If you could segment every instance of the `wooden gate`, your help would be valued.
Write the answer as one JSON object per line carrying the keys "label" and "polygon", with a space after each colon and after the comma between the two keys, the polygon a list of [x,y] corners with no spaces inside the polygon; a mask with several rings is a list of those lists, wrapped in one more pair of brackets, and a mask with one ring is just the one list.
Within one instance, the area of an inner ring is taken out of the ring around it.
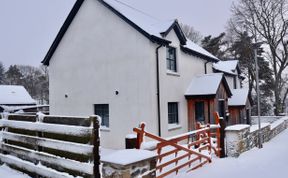
{"label": "wooden gate", "polygon": [[[134,128],[133,131],[137,133],[137,147],[140,148],[145,136],[158,142],[157,143],[155,150],[157,150],[158,156],[157,164],[156,166],[157,178],[161,178],[169,175],[173,173],[178,174],[179,170],[183,168],[188,167],[187,172],[194,170],[202,166],[207,163],[211,163],[211,151],[214,150],[218,154],[219,148],[213,146],[212,142],[211,137],[210,125],[202,126],[197,130],[189,132],[173,137],[165,139],[157,136],[149,132],[145,131],[145,123],[141,123],[139,128]],[[217,136],[216,132],[212,134]],[[216,131],[219,129],[215,127]],[[206,151],[206,154],[203,152]]]}
{"label": "wooden gate", "polygon": [[71,117],[51,116],[19,115],[9,115],[8,118],[0,120],[0,124],[4,129],[2,132],[2,142],[0,139],[0,161],[17,168],[32,175],[34,178],[38,175],[46,177],[63,177],[80,176],[97,178],[100,177],[99,168],[100,161],[99,150],[99,124],[97,115],[85,118]]}

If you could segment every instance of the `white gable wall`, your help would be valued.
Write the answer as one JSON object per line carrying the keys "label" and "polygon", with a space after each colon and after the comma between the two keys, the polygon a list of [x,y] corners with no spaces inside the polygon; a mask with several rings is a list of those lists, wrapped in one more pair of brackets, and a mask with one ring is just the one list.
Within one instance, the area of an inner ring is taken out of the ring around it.
{"label": "white gable wall", "polygon": [[[86,0],[83,4],[66,33],[50,61],[50,106],[51,114],[86,116],[94,114],[94,104],[109,104],[110,129],[101,132],[101,145],[109,148],[124,147],[125,139],[125,135],[133,132],[132,129],[137,126],[142,121],[147,122],[147,129],[152,132],[157,133],[156,110],[156,85],[155,44],[152,44],[149,40],[104,6],[95,0]],[[114,94],[116,90],[119,91],[119,95]],[[66,93],[69,98],[64,98]]]}
{"label": "white gable wall", "polygon": [[[230,89],[236,89],[242,88],[241,87],[241,82],[238,75],[239,75],[237,71],[236,74],[237,72],[237,76],[235,76],[225,74],[225,78],[228,84]],[[236,82],[236,88],[234,87],[234,83],[236,80]],[[234,80],[234,76],[236,79],[235,81]]]}

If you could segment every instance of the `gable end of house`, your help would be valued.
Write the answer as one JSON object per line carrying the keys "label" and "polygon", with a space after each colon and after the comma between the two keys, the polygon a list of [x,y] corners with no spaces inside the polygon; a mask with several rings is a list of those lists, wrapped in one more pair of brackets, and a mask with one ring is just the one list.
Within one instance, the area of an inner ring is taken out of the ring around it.
{"label": "gable end of house", "polygon": [[52,44],[43,60],[42,60],[41,64],[42,63],[47,66],[49,66],[49,64],[50,60],[58,46],[66,32],[73,20],[79,10],[80,9],[82,4],[83,4],[84,0],[77,0],[71,10],[69,14],[64,22]]}

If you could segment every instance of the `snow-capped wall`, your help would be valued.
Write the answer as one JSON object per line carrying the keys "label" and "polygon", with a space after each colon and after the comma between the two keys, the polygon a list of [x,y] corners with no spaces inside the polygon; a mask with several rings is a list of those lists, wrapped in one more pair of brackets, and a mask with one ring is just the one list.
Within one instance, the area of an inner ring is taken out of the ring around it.
{"label": "snow-capped wall", "polygon": [[[237,157],[242,153],[251,149],[257,146],[259,142],[258,131],[258,125],[251,125],[253,126],[245,125],[232,125],[234,126],[230,126],[225,129],[226,133],[226,153],[228,157]],[[279,119],[271,123],[263,123],[261,124],[261,128],[262,142],[267,142],[283,131],[287,128],[288,128],[288,117],[284,117],[284,118]]]}
{"label": "snow-capped wall", "polygon": [[121,150],[105,156],[101,159],[102,164],[103,162],[102,171],[102,178],[121,177],[156,177],[156,161],[157,155],[153,152],[145,150],[127,149],[125,150]]}

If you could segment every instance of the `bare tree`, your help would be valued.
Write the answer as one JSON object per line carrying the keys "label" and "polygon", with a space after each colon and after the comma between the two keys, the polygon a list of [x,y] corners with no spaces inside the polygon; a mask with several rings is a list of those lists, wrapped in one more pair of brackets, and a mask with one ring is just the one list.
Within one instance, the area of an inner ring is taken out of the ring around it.
{"label": "bare tree", "polygon": [[254,36],[255,42],[259,41],[263,42],[267,45],[270,58],[270,61],[272,68],[274,80],[274,89],[275,111],[275,115],[277,115],[283,111],[283,105],[285,98],[285,86],[283,82],[285,83],[284,72],[288,65],[288,45],[287,41],[288,37],[288,0],[239,0],[239,4],[235,5],[234,3],[232,10],[233,14],[229,26],[236,33],[243,33],[241,32],[246,31]]}
{"label": "bare tree", "polygon": [[195,43],[200,44],[201,40],[202,40],[202,36],[200,32],[196,30],[191,26],[184,24],[180,24],[182,29],[182,30],[188,39],[189,39]]}

